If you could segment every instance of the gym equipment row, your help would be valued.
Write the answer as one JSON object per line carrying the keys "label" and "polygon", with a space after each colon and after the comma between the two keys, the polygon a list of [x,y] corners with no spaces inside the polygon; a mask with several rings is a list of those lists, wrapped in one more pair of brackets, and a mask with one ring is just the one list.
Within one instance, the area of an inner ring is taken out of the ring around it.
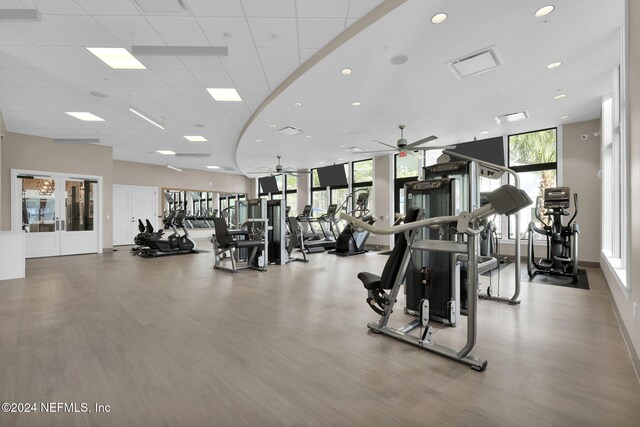
{"label": "gym equipment row", "polygon": [[[481,371],[486,368],[487,361],[475,357],[470,354],[475,345],[477,333],[477,297],[468,298],[467,321],[467,339],[464,347],[458,350],[438,344],[433,341],[433,330],[431,324],[431,293],[442,284],[437,282],[438,266],[425,266],[420,268],[420,282],[423,296],[418,305],[418,318],[401,328],[393,328],[388,325],[402,283],[409,270],[413,253],[424,251],[453,256],[460,254],[466,254],[468,262],[467,295],[476,296],[479,279],[477,239],[481,231],[480,221],[496,214],[512,215],[532,203],[527,194],[514,186],[505,185],[486,195],[488,203],[481,207],[470,212],[463,211],[456,215],[438,216],[424,219],[425,212],[421,208],[409,207],[403,224],[389,227],[378,227],[344,213],[339,216],[349,222],[354,229],[366,230],[379,235],[400,234],[381,276],[365,272],[358,275],[368,293],[367,303],[381,316],[379,323],[368,323],[368,328],[376,333],[380,333],[441,355],[469,366],[474,370]],[[447,231],[447,238],[441,238],[439,233],[434,240],[428,232],[433,228]],[[419,337],[409,333],[419,327]]]}

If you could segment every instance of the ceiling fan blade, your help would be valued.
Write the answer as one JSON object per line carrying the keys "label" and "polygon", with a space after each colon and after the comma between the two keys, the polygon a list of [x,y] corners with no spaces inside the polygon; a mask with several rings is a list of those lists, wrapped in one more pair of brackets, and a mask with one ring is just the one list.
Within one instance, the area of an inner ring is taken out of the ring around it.
{"label": "ceiling fan blade", "polygon": [[393,150],[371,150],[360,152],[355,152],[352,154],[363,154],[382,153],[395,153],[399,151],[396,149]]}
{"label": "ceiling fan blade", "polygon": [[394,149],[397,149],[397,146],[395,146],[382,142],[378,140],[373,140],[373,142],[380,143],[378,144],[384,145],[388,147],[390,147]]}
{"label": "ceiling fan blade", "polygon": [[266,175],[274,173],[275,172],[269,171],[254,171],[250,172],[247,172],[247,174],[259,174]]}
{"label": "ceiling fan blade", "polygon": [[422,151],[441,150],[447,150],[455,148],[457,146],[433,146],[431,147],[421,147],[413,148],[413,151]]}
{"label": "ceiling fan blade", "polygon": [[437,136],[432,135],[430,136],[425,138],[407,145],[403,148],[407,149],[411,149],[418,146],[418,145],[432,141],[438,138],[437,137]]}
{"label": "ceiling fan blade", "polygon": [[297,173],[309,174],[312,173],[308,170],[298,169],[286,168],[281,172],[288,174]]}

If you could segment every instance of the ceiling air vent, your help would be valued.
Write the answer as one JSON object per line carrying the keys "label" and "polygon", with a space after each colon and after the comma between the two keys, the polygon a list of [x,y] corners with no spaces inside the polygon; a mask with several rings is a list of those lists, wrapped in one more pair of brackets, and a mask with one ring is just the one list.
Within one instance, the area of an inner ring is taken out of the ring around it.
{"label": "ceiling air vent", "polygon": [[500,116],[495,116],[494,119],[495,120],[497,124],[508,123],[523,120],[529,117],[527,111],[523,111],[519,112],[516,112],[507,114]]}
{"label": "ceiling air vent", "polygon": [[462,79],[488,71],[504,64],[499,53],[495,47],[489,47],[457,59],[449,63],[448,66],[452,72],[458,79]]}
{"label": "ceiling air vent", "polygon": [[288,126],[276,131],[273,132],[280,134],[290,136],[294,136],[304,132],[303,130],[290,126]]}
{"label": "ceiling air vent", "polygon": [[184,14],[189,12],[184,0],[132,0],[134,4],[138,7],[143,14]]}

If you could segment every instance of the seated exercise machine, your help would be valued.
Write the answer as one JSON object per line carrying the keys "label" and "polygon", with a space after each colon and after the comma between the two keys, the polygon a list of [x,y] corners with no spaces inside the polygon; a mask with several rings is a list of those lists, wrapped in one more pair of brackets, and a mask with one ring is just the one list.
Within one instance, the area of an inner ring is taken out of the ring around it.
{"label": "seated exercise machine", "polygon": [[[570,208],[570,187],[557,187],[544,189],[544,205],[546,220],[541,216],[540,205],[541,198],[538,196],[535,210],[535,214],[539,222],[544,225],[540,229],[533,221],[529,223],[528,238],[527,271],[530,278],[534,277],[538,274],[566,276],[571,276],[576,284],[578,280],[578,248],[579,224],[574,222],[578,212],[578,195],[574,192],[574,213],[566,225],[562,225],[562,217],[570,214],[565,210]],[[546,258],[535,260],[534,247],[534,232],[546,236],[547,244]]]}
{"label": "seated exercise machine", "polygon": [[[486,369],[487,361],[476,358],[470,354],[475,345],[477,332],[477,298],[478,270],[477,237],[481,230],[478,225],[479,221],[496,213],[510,215],[533,203],[525,192],[510,185],[505,185],[487,195],[489,204],[468,213],[464,211],[455,216],[443,216],[423,219],[423,210],[416,208],[408,208],[404,224],[390,227],[376,227],[352,216],[343,213],[339,216],[356,229],[363,229],[376,234],[385,235],[402,233],[385,265],[382,276],[364,272],[358,275],[368,293],[367,304],[382,317],[378,323],[368,323],[368,328],[374,332],[386,335],[465,364],[478,371]],[[418,319],[399,329],[387,326],[390,318],[411,259],[412,251],[434,251],[450,254],[466,253],[468,257],[468,270],[467,293],[475,297],[469,298],[467,321],[467,340],[465,345],[460,351],[433,342],[430,321],[429,297],[435,285],[432,281],[433,266],[427,265],[421,267],[424,297],[420,302]],[[432,228],[449,228],[451,235],[449,240],[433,240],[429,238],[419,238],[420,230]],[[419,336],[410,333],[419,326],[421,330]]]}
{"label": "seated exercise machine", "polygon": [[[368,252],[365,246],[370,233],[365,230],[354,230],[348,223],[336,239],[335,250],[328,253],[341,256],[350,256]],[[368,189],[363,190],[357,190],[350,194],[338,210],[342,209],[352,197],[356,197],[355,205],[350,215],[372,224],[377,220],[371,213],[368,207],[368,202],[370,193]]]}
{"label": "seated exercise machine", "polygon": [[[246,229],[230,230],[227,225],[225,218],[218,217],[213,218],[214,224],[215,234],[212,239],[215,260],[214,269],[219,269],[227,271],[234,272],[244,269],[254,269],[260,271],[266,271],[268,249],[267,240],[263,234],[266,232],[266,220],[265,218],[263,228],[259,229],[248,227]],[[250,250],[247,260],[241,266],[239,250],[244,249]],[[227,267],[222,264],[226,261],[230,261],[231,268]],[[253,226],[255,220],[250,220]],[[254,224],[259,224],[256,220]]]}

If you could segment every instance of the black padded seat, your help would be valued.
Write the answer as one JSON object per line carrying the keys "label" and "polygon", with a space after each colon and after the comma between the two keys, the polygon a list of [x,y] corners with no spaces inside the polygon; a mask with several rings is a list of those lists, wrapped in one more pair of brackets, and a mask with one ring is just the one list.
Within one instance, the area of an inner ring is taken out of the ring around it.
{"label": "black padded seat", "polygon": [[368,290],[372,290],[380,288],[381,278],[380,276],[372,273],[366,272],[360,272],[357,277],[361,280],[364,286]]}
{"label": "black padded seat", "polygon": [[247,248],[258,247],[264,245],[264,241],[254,240],[236,240],[234,246],[238,248]]}

